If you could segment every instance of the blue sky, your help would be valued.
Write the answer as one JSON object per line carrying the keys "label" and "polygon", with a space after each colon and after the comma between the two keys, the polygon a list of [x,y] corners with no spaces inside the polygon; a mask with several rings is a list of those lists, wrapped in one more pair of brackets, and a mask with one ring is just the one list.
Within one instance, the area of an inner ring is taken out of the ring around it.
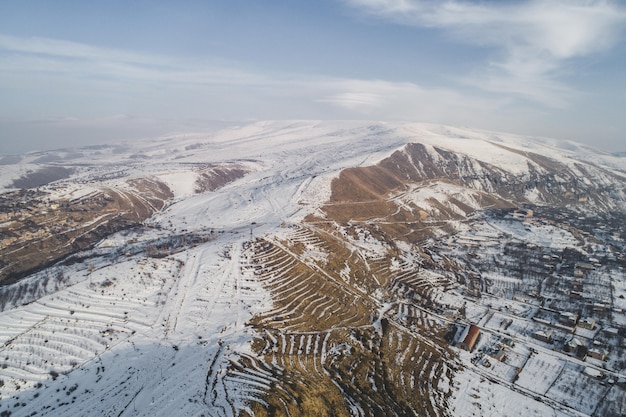
{"label": "blue sky", "polygon": [[0,3],[0,154],[164,135],[171,132],[200,131],[218,126],[225,121],[249,121],[263,119],[360,119],[421,121],[546,136],[586,142],[606,151],[626,151],[626,2],[583,0],[480,1],[458,0],[281,0],[179,1],[151,0],[94,2],[58,0],[38,1],[5,0]]}

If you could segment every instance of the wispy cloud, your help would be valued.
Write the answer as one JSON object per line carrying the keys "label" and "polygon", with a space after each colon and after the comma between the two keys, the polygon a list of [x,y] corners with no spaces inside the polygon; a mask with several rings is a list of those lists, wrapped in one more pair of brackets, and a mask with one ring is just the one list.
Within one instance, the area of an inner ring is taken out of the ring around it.
{"label": "wispy cloud", "polygon": [[[94,107],[101,98],[103,102],[113,101],[112,115],[121,112],[132,114],[131,104],[137,102],[140,109],[150,108],[167,117],[202,117],[202,112],[217,118],[247,118],[313,117],[371,118],[414,119],[444,121],[440,116],[455,108],[456,114],[466,114],[468,109],[485,108],[491,109],[500,102],[466,97],[447,89],[431,89],[408,82],[344,78],[305,74],[248,72],[237,69],[237,64],[148,55],[47,38],[20,38],[0,35],[0,85],[11,83],[36,84],[40,95],[62,100],[64,95],[75,95],[79,91],[85,91],[76,101],[76,106],[84,106],[84,101],[88,96]],[[100,118],[106,115],[101,113],[79,114],[78,118]],[[66,111],[58,116],[76,116]]]}
{"label": "wispy cloud", "polygon": [[253,97],[256,91],[272,85],[275,81],[268,75],[244,70],[236,63],[200,57],[178,57],[115,49],[51,38],[28,38],[0,35],[0,89],[4,93],[0,98],[0,114],[12,120],[37,120],[49,117],[74,117],[87,120],[98,119],[120,113],[131,114],[143,118],[157,118],[161,119],[186,118],[224,119],[247,118],[236,111],[250,103],[250,107],[258,105],[258,97]]}
{"label": "wispy cloud", "polygon": [[260,80],[255,75],[225,64],[216,62],[182,60],[169,57],[108,48],[64,40],[36,37],[28,38],[0,35],[0,55],[0,71],[17,73],[26,72],[31,73],[68,74],[93,78],[100,77],[122,80],[159,81],[184,84],[198,84],[221,83],[226,80],[230,83],[253,83]]}
{"label": "wispy cloud", "polygon": [[474,95],[466,95],[448,88],[429,88],[408,82],[393,82],[381,80],[334,79],[318,84],[319,89],[327,94],[317,101],[364,116],[392,120],[426,120],[439,123],[470,124],[485,122],[497,111],[503,118],[511,104],[505,99],[481,98]]}
{"label": "wispy cloud", "polygon": [[562,80],[567,65],[578,58],[609,50],[623,35],[623,28],[626,23],[626,8],[617,2],[606,0],[538,0],[507,2],[474,2],[458,0],[441,1],[427,0],[345,0],[345,2],[367,14],[390,20],[402,24],[443,30],[459,43],[496,48],[496,54],[473,74],[465,78],[465,82],[488,91],[514,94],[557,107],[562,106],[572,91]]}
{"label": "wispy cloud", "polygon": [[146,55],[130,53],[130,52],[94,46],[82,43],[63,40],[38,37],[33,37],[27,38],[4,35],[0,35],[0,49],[21,53],[57,57],[88,59],[98,61],[112,60],[114,61],[139,63],[148,61],[153,62],[154,57],[148,59]]}
{"label": "wispy cloud", "polygon": [[[0,115],[0,129],[10,140],[0,143],[0,154],[10,152],[10,143],[24,145],[52,137],[56,143],[75,144],[83,140],[104,141],[143,136],[152,136],[210,125],[212,120],[284,119],[288,118],[409,120],[480,126],[506,130],[525,129],[529,121],[541,116],[541,110],[512,100],[509,95],[480,94],[472,90],[447,86],[435,87],[413,82],[330,76],[303,73],[269,72],[257,69],[242,70],[240,64],[224,61],[154,55],[46,38],[23,38],[0,35]],[[563,98],[568,90],[552,79],[552,67],[535,72],[526,78],[505,67],[513,63],[512,58],[492,64],[493,76],[481,78],[481,88],[491,91],[507,91],[543,102]],[[385,10],[405,13],[421,3],[406,1]],[[508,82],[505,76],[514,77],[516,82]],[[110,116],[125,113],[123,118]]]}

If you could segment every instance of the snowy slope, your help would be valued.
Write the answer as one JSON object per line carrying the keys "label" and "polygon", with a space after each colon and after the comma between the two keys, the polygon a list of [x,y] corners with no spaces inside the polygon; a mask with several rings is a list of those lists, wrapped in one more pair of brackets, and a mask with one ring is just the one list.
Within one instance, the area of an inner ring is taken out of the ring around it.
{"label": "snowy slope", "polygon": [[[101,186],[121,186],[129,178],[156,177],[169,186],[175,196],[168,205],[145,222],[152,226],[135,233],[122,232],[108,237],[79,264],[54,266],[3,291],[13,297],[0,314],[0,412],[10,410],[13,416],[129,415],[232,416],[249,409],[249,397],[260,397],[269,389],[273,376],[261,367],[253,369],[255,378],[241,376],[236,365],[255,363],[252,345],[260,330],[247,325],[254,316],[272,308],[272,297],[257,280],[245,245],[256,236],[282,236],[281,225],[295,224],[318,210],[331,196],[331,182],[345,168],[374,165],[408,143],[423,143],[436,160],[438,147],[495,166],[514,177],[529,176],[530,167],[545,170],[523,152],[543,154],[579,172],[581,160],[593,163],[589,180],[612,183],[612,175],[626,177],[626,160],[599,153],[581,145],[496,133],[428,125],[361,122],[267,121],[228,129],[211,135],[184,135],[142,143],[130,143],[58,154],[59,159],[40,162],[42,155],[25,155],[20,163],[0,166],[0,188],[12,190],[11,182],[30,170],[49,165],[73,167],[72,176],[41,187],[60,197],[80,198]],[[456,415],[571,415],[516,393],[520,401],[504,402],[507,389],[495,384],[480,385],[472,373],[459,373],[450,405]],[[437,183],[429,187],[410,190],[397,200],[434,212],[433,200],[444,201],[451,196],[475,210],[482,206],[460,185]],[[200,168],[225,163],[246,167],[247,174],[212,192],[196,193],[194,186]],[[138,243],[195,233],[207,237],[203,242],[163,258],[151,257],[133,249]],[[492,222],[493,228],[524,240],[529,230]],[[377,256],[377,244],[360,235],[355,244]],[[576,242],[569,234],[559,230],[558,246],[565,247]],[[36,293],[22,294],[20,288],[46,278]],[[324,258],[311,246],[305,256],[321,263]],[[527,386],[534,375],[522,375],[522,383]]]}

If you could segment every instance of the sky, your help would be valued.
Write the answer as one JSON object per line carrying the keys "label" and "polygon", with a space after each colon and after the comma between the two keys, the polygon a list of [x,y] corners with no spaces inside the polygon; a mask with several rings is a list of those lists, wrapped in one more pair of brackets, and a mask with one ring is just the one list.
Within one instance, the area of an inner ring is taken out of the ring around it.
{"label": "sky", "polygon": [[176,133],[209,131],[229,124],[269,119],[346,119],[427,122],[573,140],[610,152],[626,150],[626,1],[596,0],[265,0],[148,0],[95,2],[78,0],[1,0],[0,5],[0,155],[152,137]]}

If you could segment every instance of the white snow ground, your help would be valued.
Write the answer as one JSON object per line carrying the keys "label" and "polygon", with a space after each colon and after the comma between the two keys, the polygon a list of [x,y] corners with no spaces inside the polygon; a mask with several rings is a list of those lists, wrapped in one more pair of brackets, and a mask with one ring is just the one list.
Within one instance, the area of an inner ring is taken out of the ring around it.
{"label": "white snow ground", "polygon": [[[273,233],[284,222],[297,222],[330,196],[330,182],[343,168],[374,164],[406,143],[418,141],[462,152],[522,175],[529,169],[526,157],[508,152],[495,145],[502,144],[518,149],[545,149],[545,143],[530,138],[427,125],[395,125],[387,123],[292,121],[287,122],[261,122],[222,131],[210,136],[190,135],[86,151],[63,163],[85,164],[67,183],[64,193],[75,192],[77,180],[113,172],[155,175],[170,185],[175,195],[175,202],[146,222],[163,227],[165,232],[150,228],[137,238],[146,241],[171,233],[205,231],[210,228],[218,232],[216,238],[167,258],[155,259],[139,255],[111,257],[95,256],[88,265],[78,264],[60,269],[66,279],[59,290],[45,290],[39,298],[0,313],[0,381],[0,411],[11,411],[11,416],[75,416],[79,415],[188,416],[210,415],[231,417],[247,407],[242,398],[263,390],[268,384],[259,377],[258,385],[239,381],[235,374],[225,372],[231,362],[251,353],[250,344],[255,332],[245,324],[255,314],[268,308],[272,300],[242,265],[246,263],[243,245],[251,236]],[[455,415],[512,416],[565,416],[548,406],[465,371],[456,375],[452,408]],[[190,181],[195,178],[188,165],[243,161],[254,168],[249,174],[216,191],[194,196]],[[570,164],[574,157],[593,159],[595,163],[626,170],[626,159],[606,158],[578,145],[562,150],[552,143],[555,157]],[[38,165],[0,165],[0,186],[10,190],[12,180]],[[129,236],[120,234],[106,239],[99,248],[124,253]],[[572,244],[572,237],[565,232],[557,236],[564,245]],[[508,228],[501,231],[514,235],[525,232]],[[23,162],[31,163],[37,158],[26,156]]]}

